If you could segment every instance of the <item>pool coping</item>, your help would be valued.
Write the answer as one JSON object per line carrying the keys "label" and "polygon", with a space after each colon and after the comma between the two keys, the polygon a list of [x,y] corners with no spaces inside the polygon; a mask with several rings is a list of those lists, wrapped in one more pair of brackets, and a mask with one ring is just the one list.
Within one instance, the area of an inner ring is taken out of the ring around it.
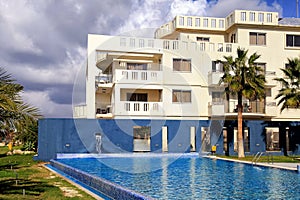
{"label": "pool coping", "polygon": [[126,199],[141,200],[145,199],[146,200],[150,200],[155,199],[151,197],[132,190],[97,176],[95,176],[86,172],[80,170],[59,162],[55,160],[50,160],[51,166],[68,175],[80,182],[97,191],[104,194],[106,196],[111,199]]}
{"label": "pool coping", "polygon": [[104,199],[95,193],[79,184],[67,177],[55,170],[47,166],[47,165],[51,165],[49,164],[43,164],[42,166],[51,172],[55,174],[66,181],[74,186],[80,190],[86,193],[94,198],[98,200],[104,200]]}
{"label": "pool coping", "polygon": [[[268,163],[264,163],[258,162],[254,163],[249,161],[235,160],[237,159],[221,158],[221,157],[206,155],[208,156],[202,156],[205,158],[221,160],[226,161],[240,163],[256,166],[258,166],[274,168],[285,170],[289,170],[291,171],[298,172],[298,171],[297,167],[290,167],[284,166],[280,166],[279,163],[274,162],[273,164]],[[298,163],[296,164],[300,166],[300,163]]]}

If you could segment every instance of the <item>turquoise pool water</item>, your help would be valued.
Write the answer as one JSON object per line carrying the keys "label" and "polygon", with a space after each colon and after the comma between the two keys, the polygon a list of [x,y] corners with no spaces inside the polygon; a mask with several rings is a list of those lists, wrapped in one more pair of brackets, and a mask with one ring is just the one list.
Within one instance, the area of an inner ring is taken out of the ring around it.
{"label": "turquoise pool water", "polygon": [[59,159],[58,161],[86,172],[100,177],[120,185],[127,188],[157,199],[300,199],[300,175],[294,172],[283,170],[252,166],[253,165],[240,164],[218,160],[212,160],[204,158],[194,157],[184,157],[180,158],[164,157],[135,157],[109,158],[85,158]]}

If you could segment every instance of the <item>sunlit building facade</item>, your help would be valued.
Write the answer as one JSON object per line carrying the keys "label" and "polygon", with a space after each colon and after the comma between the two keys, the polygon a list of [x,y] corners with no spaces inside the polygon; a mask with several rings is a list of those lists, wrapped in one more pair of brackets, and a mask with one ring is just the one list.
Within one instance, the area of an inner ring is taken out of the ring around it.
{"label": "sunlit building facade", "polygon": [[[300,135],[299,128],[300,110],[291,108],[280,113],[278,102],[275,98],[281,86],[273,78],[284,76],[280,69],[287,67],[288,58],[300,57],[300,18],[279,18],[278,12],[272,12],[241,10],[235,10],[224,18],[192,16],[177,16],[171,21],[163,25],[156,30],[153,38],[125,36],[88,35],[88,60],[86,70],[86,105],[74,106],[74,119],[95,119],[102,123],[112,123],[121,129],[101,129],[102,136],[117,135],[120,130],[130,135],[129,140],[130,148],[125,149],[126,143],[117,145],[121,149],[132,152],[209,152],[212,145],[216,145],[218,154],[234,154],[237,150],[237,114],[236,109],[237,97],[224,95],[224,86],[219,84],[223,71],[222,60],[229,55],[236,57],[236,49],[240,47],[249,50],[248,55],[255,53],[261,55],[256,64],[262,67],[266,80],[266,98],[261,101],[255,101],[243,100],[244,135],[245,151],[251,154],[258,152],[295,153],[299,154]],[[120,128],[120,120],[125,126]],[[113,144],[115,139],[110,138]]]}

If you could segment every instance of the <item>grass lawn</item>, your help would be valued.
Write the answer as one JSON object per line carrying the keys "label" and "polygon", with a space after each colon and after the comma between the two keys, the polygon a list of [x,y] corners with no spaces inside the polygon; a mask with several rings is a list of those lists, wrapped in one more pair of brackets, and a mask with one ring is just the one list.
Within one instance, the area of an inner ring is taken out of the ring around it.
{"label": "grass lawn", "polygon": [[[261,156],[258,162],[277,162],[294,163],[300,163],[300,160],[295,158],[299,158],[300,157],[286,156],[273,156],[273,160],[271,156],[269,157],[264,155],[262,156]],[[244,158],[239,158],[236,156],[230,156],[216,155],[219,157],[231,159],[233,159],[245,161],[249,161],[251,162],[253,160],[254,156],[247,156]]]}
{"label": "grass lawn", "polygon": [[22,199],[26,199],[30,200],[35,199],[48,199],[50,200],[55,199],[59,200],[68,199],[95,199],[86,193],[80,190],[66,181],[46,169],[42,165],[45,163],[37,162],[32,159],[33,155],[17,155],[7,156],[8,147],[0,147],[0,199]]}

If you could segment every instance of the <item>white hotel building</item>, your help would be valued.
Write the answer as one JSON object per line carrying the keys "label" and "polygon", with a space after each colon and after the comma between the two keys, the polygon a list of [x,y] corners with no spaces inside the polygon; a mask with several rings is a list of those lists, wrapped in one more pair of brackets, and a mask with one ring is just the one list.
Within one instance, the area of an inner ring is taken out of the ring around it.
{"label": "white hotel building", "polygon": [[[138,147],[137,142],[133,142],[133,151],[154,151],[155,145],[151,145],[152,130],[157,129],[160,134],[161,142],[158,146],[164,151],[171,151],[167,144],[171,144],[172,127],[167,123],[181,123],[185,121],[192,121],[192,125],[188,127],[186,135],[189,144],[183,151],[207,151],[210,145],[217,144],[219,153],[233,153],[236,149],[236,128],[235,121],[238,115],[235,111],[237,99],[233,97],[226,98],[223,87],[218,84],[222,75],[222,65],[216,60],[223,60],[225,56],[231,55],[236,58],[236,49],[240,47],[249,50],[248,56],[255,52],[261,56],[257,62],[264,70],[266,78],[266,98],[262,101],[254,101],[244,100],[244,107],[251,106],[251,110],[244,109],[245,130],[244,135],[246,152],[254,153],[258,151],[289,151],[299,153],[298,147],[300,142],[299,135],[295,134],[299,128],[300,110],[296,109],[284,110],[281,114],[275,98],[281,86],[273,78],[283,76],[280,69],[286,67],[287,58],[300,57],[300,18],[279,18],[278,12],[271,12],[240,10],[235,10],[224,18],[220,18],[193,16],[177,16],[171,21],[156,29],[154,38],[144,38],[125,36],[88,35],[88,59],[86,71],[86,105],[74,107],[74,118],[83,118],[105,120],[156,120],[161,122],[158,128],[155,124],[150,122],[148,135],[140,137],[147,141],[148,146]],[[225,123],[219,133],[213,133],[219,136],[212,144],[212,122],[216,120],[220,120]],[[133,126],[133,140],[138,139],[139,126]],[[173,148],[182,146],[176,143]]]}

